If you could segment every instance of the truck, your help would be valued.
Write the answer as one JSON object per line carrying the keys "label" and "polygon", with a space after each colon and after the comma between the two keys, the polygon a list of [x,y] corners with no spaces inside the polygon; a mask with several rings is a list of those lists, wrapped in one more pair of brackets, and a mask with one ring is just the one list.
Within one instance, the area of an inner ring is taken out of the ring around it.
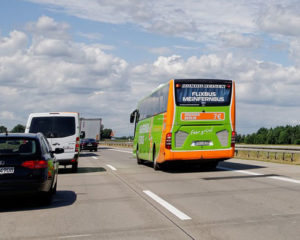
{"label": "truck", "polygon": [[80,120],[81,132],[84,133],[85,138],[90,138],[95,139],[98,143],[100,140],[100,135],[102,120],[101,118],[80,118]]}

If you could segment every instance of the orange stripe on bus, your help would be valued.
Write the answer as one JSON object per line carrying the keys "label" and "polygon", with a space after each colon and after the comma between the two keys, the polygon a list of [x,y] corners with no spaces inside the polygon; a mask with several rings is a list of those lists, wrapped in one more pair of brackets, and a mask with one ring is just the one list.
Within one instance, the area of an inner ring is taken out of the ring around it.
{"label": "orange stripe on bus", "polygon": [[236,111],[235,100],[235,83],[236,82],[232,81],[232,90],[233,92],[231,102],[232,102],[231,111],[231,117],[232,127],[233,127],[232,131],[236,131],[235,124]]}
{"label": "orange stripe on bus", "polygon": [[170,132],[171,132],[173,122],[174,112],[174,98],[173,94],[174,84],[174,80],[170,80],[169,89],[168,102],[167,111],[164,115],[164,117],[163,124],[164,124],[162,132],[162,136],[160,146],[160,151],[157,160],[158,163],[163,162],[165,158],[165,146],[166,134]]}
{"label": "orange stripe on bus", "polygon": [[209,120],[213,120],[217,121],[224,120],[225,118],[225,113],[223,112],[182,112],[181,115],[181,120],[186,121],[194,121]]}

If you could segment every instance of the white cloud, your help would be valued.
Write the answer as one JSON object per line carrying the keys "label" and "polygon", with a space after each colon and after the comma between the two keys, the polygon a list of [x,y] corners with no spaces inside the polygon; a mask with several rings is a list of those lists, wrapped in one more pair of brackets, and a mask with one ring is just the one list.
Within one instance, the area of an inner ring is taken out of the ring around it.
{"label": "white cloud", "polygon": [[300,42],[299,40],[295,40],[290,42],[289,55],[290,53],[291,58],[293,58],[298,65],[299,67],[300,65]]}
{"label": "white cloud", "polygon": [[158,55],[169,55],[172,51],[170,48],[166,47],[160,47],[158,48],[152,48],[148,51],[151,53]]}
{"label": "white cloud", "polygon": [[0,117],[1,119],[10,120],[14,119],[15,117],[13,112],[3,111],[1,112],[0,113]]}
{"label": "white cloud", "polygon": [[12,31],[9,35],[9,37],[5,37],[1,39],[1,35],[0,38],[0,56],[3,55],[3,56],[8,55],[12,55],[19,51],[23,51],[26,48],[28,41],[26,34],[22,32],[18,31]]}
{"label": "white cloud", "polygon": [[43,36],[49,38],[58,38],[60,39],[69,37],[67,30],[69,29],[69,25],[67,23],[57,22],[53,19],[47,16],[43,16],[39,18],[37,22],[32,22],[27,24],[26,29],[28,31],[40,36]]}
{"label": "white cloud", "polygon": [[261,41],[259,38],[251,36],[246,36],[241,34],[235,33],[221,33],[220,36],[223,41],[225,46],[227,47],[244,48],[256,48],[260,46],[261,45]]}
{"label": "white cloud", "polygon": [[[31,37],[25,33],[13,31],[10,35],[10,38],[0,38],[1,46],[5,47],[10,46],[11,51],[2,51],[0,57],[0,82],[2,93],[0,96],[0,109],[2,110],[1,119],[15,119],[9,122],[11,128],[22,120],[24,125],[29,113],[41,111],[77,111],[86,116],[103,117],[107,112],[118,113],[112,106],[121,101],[124,105],[126,100],[120,98],[120,94],[126,89],[130,89],[126,74],[128,67],[127,61],[106,53],[96,45],[89,45],[71,41],[66,32],[62,32],[53,37],[54,28],[61,24],[47,17],[41,17],[48,21],[53,27],[48,29],[46,25],[40,24],[41,18],[35,23],[31,24],[32,39],[28,44],[26,39]],[[21,44],[16,44],[18,39],[22,39]],[[105,93],[100,95],[94,94],[102,91]],[[36,26],[38,30],[43,29],[43,31],[38,31],[32,26]],[[47,28],[50,33],[52,34],[47,34]],[[24,42],[29,45],[24,46]],[[7,114],[12,112],[14,115]]]}
{"label": "white cloud", "polygon": [[84,1],[72,0],[65,1],[45,0],[30,0],[33,2],[46,5],[54,10],[64,11],[68,14],[81,18],[96,21],[116,24],[125,23],[133,23],[150,32],[168,35],[184,37],[190,39],[200,41],[212,38],[217,38],[219,34],[227,31],[234,32],[253,33],[257,31],[257,27],[254,20],[259,12],[257,5],[264,6],[266,3],[256,0],[242,2],[237,0],[226,1],[220,0],[209,1],[175,0],[171,2],[166,0],[158,1],[140,1],[136,0],[128,1],[117,1],[95,0]]}
{"label": "white cloud", "polygon": [[283,5],[283,4],[271,6],[261,13],[261,15],[258,20],[258,24],[262,30],[271,33],[285,35],[296,36],[300,36],[300,8],[298,2],[294,2],[293,4]]}

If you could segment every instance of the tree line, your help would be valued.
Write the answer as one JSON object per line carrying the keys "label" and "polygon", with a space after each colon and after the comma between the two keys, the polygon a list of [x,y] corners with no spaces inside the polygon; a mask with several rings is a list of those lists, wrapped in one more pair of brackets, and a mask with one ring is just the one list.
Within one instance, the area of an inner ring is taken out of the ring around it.
{"label": "tree line", "polygon": [[21,133],[25,132],[25,126],[20,124],[19,124],[17,125],[13,128],[13,129],[9,131],[5,126],[1,125],[0,128],[0,133],[4,133],[8,132],[13,133]]}
{"label": "tree line", "polygon": [[255,144],[300,144],[300,125],[294,126],[286,125],[288,126],[280,126],[273,128],[261,128],[255,133],[244,135],[238,134],[236,137],[236,143]]}

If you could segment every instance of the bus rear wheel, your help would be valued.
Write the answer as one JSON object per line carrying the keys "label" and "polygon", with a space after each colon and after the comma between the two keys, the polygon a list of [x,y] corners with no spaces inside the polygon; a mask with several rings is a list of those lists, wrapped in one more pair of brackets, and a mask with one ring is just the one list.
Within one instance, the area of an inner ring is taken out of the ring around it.
{"label": "bus rear wheel", "polygon": [[139,152],[138,147],[137,145],[136,154],[137,164],[139,165],[143,163],[143,162],[139,157]]}
{"label": "bus rear wheel", "polygon": [[160,163],[157,163],[156,159],[156,155],[155,146],[153,149],[153,169],[156,171],[160,169],[159,164]]}

